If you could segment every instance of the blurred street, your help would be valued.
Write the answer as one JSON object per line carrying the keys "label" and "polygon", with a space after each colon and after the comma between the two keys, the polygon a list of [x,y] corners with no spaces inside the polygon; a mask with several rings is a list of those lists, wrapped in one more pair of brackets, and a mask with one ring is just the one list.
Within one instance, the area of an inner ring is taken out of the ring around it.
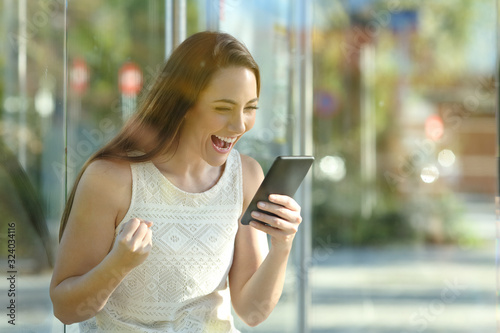
{"label": "blurred street", "polygon": [[463,333],[476,332],[495,332],[495,263],[494,246],[483,249],[461,249],[453,247],[386,249],[371,249],[339,250],[331,260],[313,268],[311,274],[311,280],[313,288],[313,307],[311,319],[312,332],[369,332],[392,333],[429,332]]}

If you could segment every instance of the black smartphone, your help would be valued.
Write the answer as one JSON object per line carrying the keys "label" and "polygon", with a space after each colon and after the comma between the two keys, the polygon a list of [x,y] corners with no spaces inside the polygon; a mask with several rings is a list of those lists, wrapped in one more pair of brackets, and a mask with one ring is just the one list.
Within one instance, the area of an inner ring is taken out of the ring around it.
{"label": "black smartphone", "polygon": [[269,215],[275,215],[268,212],[261,211],[257,206],[258,201],[269,201],[268,198],[270,194],[281,194],[293,197],[309,170],[315,158],[311,156],[278,156],[273,163],[241,219],[241,223],[245,225],[249,224],[251,220],[256,220],[250,216],[252,211],[260,211]]}

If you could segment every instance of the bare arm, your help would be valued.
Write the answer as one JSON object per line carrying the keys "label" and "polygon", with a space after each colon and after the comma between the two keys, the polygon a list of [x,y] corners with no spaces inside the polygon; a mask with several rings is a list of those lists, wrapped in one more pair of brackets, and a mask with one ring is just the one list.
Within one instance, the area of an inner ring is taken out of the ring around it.
{"label": "bare arm", "polygon": [[[249,226],[240,225],[236,236],[234,260],[229,276],[231,295],[233,306],[237,314],[250,326],[256,326],[267,318],[274,308],[282,294],[287,264],[294,236],[301,221],[300,212],[300,206],[291,198],[284,196],[278,196],[261,209],[277,214],[279,218],[263,215],[253,217],[271,225],[265,226],[259,223],[253,223]],[[244,180],[244,208],[246,208],[263,179],[263,172],[257,162],[245,156],[242,156]],[[271,236],[271,248],[267,254],[267,240],[266,233]]]}
{"label": "bare arm", "polygon": [[146,223],[138,219],[133,219],[127,222],[113,244],[116,223],[118,219],[128,207],[131,194],[131,180],[129,165],[105,161],[95,161],[87,168],[78,186],[70,216],[60,244],[50,287],[50,293],[56,317],[66,324],[83,321],[92,317],[103,308],[111,294],[127,274],[135,267],[145,260],[151,247],[151,239],[150,222]]}

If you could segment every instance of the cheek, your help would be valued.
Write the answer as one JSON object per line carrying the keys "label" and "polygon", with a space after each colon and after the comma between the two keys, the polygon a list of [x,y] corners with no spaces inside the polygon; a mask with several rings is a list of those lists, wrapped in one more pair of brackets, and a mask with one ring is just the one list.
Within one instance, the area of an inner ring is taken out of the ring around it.
{"label": "cheek", "polygon": [[214,114],[210,115],[211,114],[203,114],[198,117],[198,124],[202,129],[210,132],[214,131],[214,129],[221,127],[222,127],[228,122],[227,118],[221,115]]}
{"label": "cheek", "polygon": [[255,114],[249,116],[248,117],[245,122],[245,126],[247,132],[248,131],[252,129],[255,123],[255,118],[256,120]]}

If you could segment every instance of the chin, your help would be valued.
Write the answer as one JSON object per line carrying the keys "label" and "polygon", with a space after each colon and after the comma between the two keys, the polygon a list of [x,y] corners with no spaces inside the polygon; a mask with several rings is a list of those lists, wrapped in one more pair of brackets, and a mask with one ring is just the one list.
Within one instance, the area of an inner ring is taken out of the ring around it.
{"label": "chin", "polygon": [[214,167],[218,167],[223,166],[226,162],[232,149],[227,152],[228,153],[222,154],[218,152],[214,151],[213,152],[213,148],[210,149],[212,149],[206,157],[206,162],[210,165]]}
{"label": "chin", "polygon": [[229,152],[227,155],[223,156],[218,156],[215,158],[211,158],[208,162],[207,160],[208,164],[209,164],[214,167],[218,167],[223,166],[226,162],[228,158]]}

